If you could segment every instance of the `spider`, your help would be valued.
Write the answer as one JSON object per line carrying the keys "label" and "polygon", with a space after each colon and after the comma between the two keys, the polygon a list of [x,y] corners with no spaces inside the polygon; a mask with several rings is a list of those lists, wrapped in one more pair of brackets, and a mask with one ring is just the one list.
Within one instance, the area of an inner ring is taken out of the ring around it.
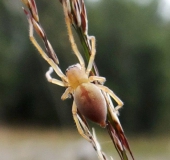
{"label": "spider", "polygon": [[[36,7],[33,13],[30,6],[31,13],[29,13],[24,9],[28,19],[29,25],[29,36],[31,41],[38,50],[42,57],[48,62],[51,67],[49,69],[46,73],[46,77],[48,81],[57,85],[67,88],[61,97],[62,101],[68,98],[72,95],[74,100],[73,102],[72,109],[73,118],[77,126],[79,132],[83,137],[88,138],[84,134],[77,115],[78,111],[85,117],[98,124],[104,128],[107,124],[107,113],[108,111],[114,116],[117,110],[123,106],[123,102],[118,98],[114,92],[107,87],[103,85],[106,79],[104,77],[96,76],[90,76],[90,72],[92,69],[96,53],[96,41],[94,36],[88,36],[91,44],[91,53],[87,67],[85,67],[85,63],[83,58],[79,51],[74,39],[73,34],[71,28],[71,24],[66,9],[66,5],[64,1],[63,4],[65,19],[68,32],[69,38],[73,52],[77,56],[79,63],[69,66],[66,71],[66,74],[63,73],[57,64],[59,63],[57,57],[55,57],[56,62],[45,53],[38,43],[34,37],[33,33],[34,29],[40,36],[43,40],[45,44],[48,51],[54,55],[54,51],[50,43],[46,38],[45,32],[40,25],[38,15],[39,14],[35,15]],[[53,69],[57,75],[62,79],[60,80],[52,78],[51,73],[52,75]],[[111,97],[117,102],[117,106],[114,108],[113,104],[110,97]],[[107,107],[109,103],[109,108]],[[117,117],[117,121],[119,121]]]}

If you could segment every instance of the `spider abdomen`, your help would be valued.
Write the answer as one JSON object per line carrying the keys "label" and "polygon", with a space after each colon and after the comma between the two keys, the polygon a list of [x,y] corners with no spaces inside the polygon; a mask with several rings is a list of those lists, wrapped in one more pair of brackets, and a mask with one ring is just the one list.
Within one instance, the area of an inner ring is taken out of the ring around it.
{"label": "spider abdomen", "polygon": [[82,84],[78,86],[75,90],[74,95],[74,99],[78,109],[82,115],[83,114],[86,117],[92,121],[97,123],[101,125],[103,127],[107,126],[106,125],[107,108],[105,99],[99,88],[94,84],[92,83],[82,83]]}

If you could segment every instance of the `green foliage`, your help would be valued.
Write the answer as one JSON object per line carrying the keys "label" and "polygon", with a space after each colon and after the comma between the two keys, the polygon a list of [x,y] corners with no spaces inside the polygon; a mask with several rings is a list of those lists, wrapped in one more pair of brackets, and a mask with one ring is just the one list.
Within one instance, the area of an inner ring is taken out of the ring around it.
{"label": "green foliage", "polygon": [[[162,89],[164,82],[164,72],[169,69],[163,67],[165,54],[164,49],[169,46],[164,45],[165,41],[165,36],[169,33],[165,31],[161,20],[157,14],[157,7],[156,2],[152,3],[148,6],[140,6],[135,3],[131,2],[126,3],[122,1],[109,1],[105,2],[101,1],[96,8],[93,5],[89,10],[88,15],[94,15],[89,17],[89,23],[91,27],[90,33],[93,33],[97,38],[97,57],[96,59],[100,73],[107,77],[107,85],[114,90],[125,103],[125,105],[121,112],[120,120],[122,118],[123,125],[131,131],[149,131],[158,127],[158,123],[160,123],[162,115],[164,117],[163,109],[168,107],[167,101],[163,107],[163,96]],[[164,92],[168,93],[168,90],[164,88]],[[103,18],[94,18],[98,16]],[[163,113],[159,113],[161,109]],[[90,6],[86,7],[90,8]]]}
{"label": "green foliage", "polygon": [[[170,24],[162,21],[157,14],[157,4],[155,1],[147,6],[142,6],[130,1],[116,0],[108,1],[87,2],[87,11],[89,23],[89,35],[95,35],[97,40],[97,50],[96,63],[101,76],[107,77],[106,86],[112,89],[126,104],[120,112],[121,114],[120,118],[125,130],[143,132],[155,130],[164,126],[170,124],[170,120],[168,112],[169,108],[169,97],[170,93],[169,88],[170,75],[169,70],[170,49],[169,45],[170,35]],[[1,120],[21,120],[41,123],[63,125],[69,124],[71,119],[71,101],[61,101],[60,98],[64,90],[62,87],[52,85],[46,82],[44,75],[48,67],[45,62],[30,43],[28,36],[28,25],[24,14],[21,8],[22,4],[18,3],[20,11],[11,9],[12,6],[7,7],[2,0],[0,3],[0,45],[1,49],[0,60],[0,72],[1,76],[0,81],[0,108]],[[63,71],[70,65],[78,62],[71,50],[65,27],[61,4],[57,1],[49,2],[43,0],[37,2],[40,17],[40,21],[47,34],[48,38],[53,46],[60,61],[60,65]],[[83,51],[80,44],[80,51]]]}

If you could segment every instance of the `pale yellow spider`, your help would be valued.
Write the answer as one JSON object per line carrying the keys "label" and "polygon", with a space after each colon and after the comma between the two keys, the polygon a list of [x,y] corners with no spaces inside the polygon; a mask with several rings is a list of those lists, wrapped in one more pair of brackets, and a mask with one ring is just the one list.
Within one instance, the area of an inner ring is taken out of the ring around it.
{"label": "pale yellow spider", "polygon": [[[80,53],[79,52],[72,33],[70,21],[66,9],[66,5],[64,1],[63,3],[64,13],[69,37],[71,44],[73,50],[79,61],[80,62],[69,67],[66,71],[66,75],[61,71],[57,64],[58,60],[55,56],[55,63],[53,59],[48,57],[47,55],[39,45],[35,39],[33,35],[33,30],[35,29],[39,35],[40,35],[44,42],[46,47],[51,54],[54,55],[53,49],[50,43],[46,38],[45,33],[39,23],[39,19],[33,11],[31,11],[31,14],[24,10],[27,15],[30,29],[29,35],[30,39],[41,55],[49,64],[51,66],[46,73],[46,77],[49,82],[56,84],[60,86],[67,87],[67,88],[61,98],[63,100],[67,99],[71,93],[74,99],[72,109],[72,113],[79,132],[83,137],[88,138],[84,134],[77,115],[77,109],[81,114],[87,118],[103,127],[107,126],[107,111],[112,112],[111,114],[115,114],[118,109],[123,106],[123,102],[115,95],[113,91],[102,85],[105,81],[105,77],[93,76],[88,76],[92,68],[96,52],[95,45],[95,37],[89,37],[91,44],[91,53],[87,68],[85,67],[85,63]],[[61,80],[55,79],[51,77],[53,70],[55,71],[57,75],[61,78]],[[114,109],[110,96],[116,101],[118,105]],[[107,109],[108,103],[112,110]],[[92,83],[96,81],[99,83]]]}

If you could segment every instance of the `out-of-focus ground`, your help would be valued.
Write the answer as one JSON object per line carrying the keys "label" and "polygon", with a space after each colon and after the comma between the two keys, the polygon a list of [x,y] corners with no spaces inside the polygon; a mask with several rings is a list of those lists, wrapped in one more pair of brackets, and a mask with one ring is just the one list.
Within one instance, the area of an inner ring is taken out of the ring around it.
{"label": "out-of-focus ground", "polygon": [[[91,145],[79,135],[77,131],[75,125],[72,130],[38,128],[28,127],[13,127],[1,125],[0,128],[0,160],[98,160],[95,152]],[[127,135],[129,141],[134,155],[137,160],[170,160],[170,140],[168,136],[161,136],[157,137],[149,136],[131,136]],[[97,131],[96,130],[98,139],[104,152],[106,153],[109,158],[110,154],[115,160],[119,160],[119,159],[112,143],[109,139],[107,132],[102,133]]]}

